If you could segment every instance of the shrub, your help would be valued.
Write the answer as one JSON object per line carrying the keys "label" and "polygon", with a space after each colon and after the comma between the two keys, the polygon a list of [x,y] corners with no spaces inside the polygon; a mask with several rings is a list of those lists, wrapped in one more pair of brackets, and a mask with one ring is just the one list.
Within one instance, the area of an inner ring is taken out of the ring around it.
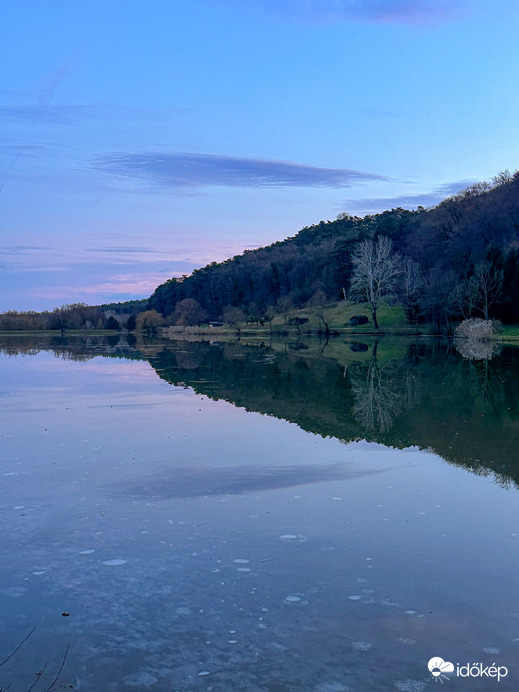
{"label": "shrub", "polygon": [[498,331],[499,323],[493,320],[486,320],[479,318],[471,318],[463,321],[455,330],[454,334],[456,338],[465,339],[469,339],[473,341],[488,341],[493,339],[497,331]]}

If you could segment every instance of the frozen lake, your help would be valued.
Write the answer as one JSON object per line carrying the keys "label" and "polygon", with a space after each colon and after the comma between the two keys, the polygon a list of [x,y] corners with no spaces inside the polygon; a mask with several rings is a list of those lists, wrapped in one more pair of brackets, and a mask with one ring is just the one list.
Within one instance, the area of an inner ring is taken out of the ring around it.
{"label": "frozen lake", "polygon": [[506,678],[449,676],[448,686],[469,690],[519,690],[519,510],[517,493],[519,432],[519,353],[511,347],[485,362],[467,361],[451,348],[383,345],[318,347],[183,343],[129,345],[123,340],[19,340],[12,337],[1,340],[0,556],[0,660],[5,659],[31,631],[28,640],[0,669],[0,689],[12,682],[11,692],[48,689],[67,656],[55,690],[63,683],[85,692],[136,691],[364,692],[393,690],[420,692],[434,681],[426,665],[433,656],[461,665],[507,666]]}

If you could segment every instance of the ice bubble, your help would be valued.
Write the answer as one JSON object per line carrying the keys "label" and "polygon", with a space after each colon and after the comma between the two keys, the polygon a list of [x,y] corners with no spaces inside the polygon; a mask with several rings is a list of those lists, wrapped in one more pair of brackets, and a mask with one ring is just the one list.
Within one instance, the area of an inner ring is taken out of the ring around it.
{"label": "ice bubble", "polygon": [[13,508],[16,510],[20,510],[26,508],[22,505],[18,505]]}
{"label": "ice bubble", "polygon": [[123,680],[127,685],[134,687],[145,687],[147,688],[153,686],[157,681],[158,683],[158,678],[151,675],[145,671],[140,672],[126,676]]}
{"label": "ice bubble", "polygon": [[39,571],[36,571],[32,572],[33,575],[38,576],[42,575],[46,572],[42,570]]}
{"label": "ice bubble", "polygon": [[350,692],[351,688],[346,686],[341,683],[335,682],[323,682],[318,685],[315,692]]}
{"label": "ice bubble", "polygon": [[26,592],[28,590],[24,587],[13,586],[8,588],[1,590],[3,591],[1,592],[10,597],[11,597],[15,598],[23,596]]}
{"label": "ice bubble", "polygon": [[238,640],[235,640],[231,639],[227,641],[228,644],[232,644],[233,645],[238,643]]}
{"label": "ice bubble", "polygon": [[238,568],[237,571],[240,572],[251,572],[251,569],[249,568]]}
{"label": "ice bubble", "polygon": [[118,566],[126,563],[126,560],[122,559],[110,559],[112,560],[103,561],[104,566],[105,565],[112,566]]}
{"label": "ice bubble", "polygon": [[368,642],[364,641],[357,641],[352,643],[352,648],[358,651],[367,651],[372,648],[372,644]]}
{"label": "ice bubble", "polygon": [[414,610],[406,610],[405,613],[409,615],[413,615],[417,612]]}
{"label": "ice bubble", "polygon": [[234,559],[233,562],[237,564],[248,564],[250,561],[247,559],[237,558],[239,559]]}
{"label": "ice bubble", "polygon": [[344,499],[341,497],[332,497],[331,499],[335,501],[341,501]]}
{"label": "ice bubble", "polygon": [[297,602],[301,601],[301,598],[299,596],[295,595],[288,595],[285,600],[289,602]]}
{"label": "ice bubble", "polygon": [[210,671],[207,671],[203,670],[205,671],[201,671],[198,673],[198,677],[202,677],[205,676],[210,675]]}
{"label": "ice bubble", "polygon": [[95,550],[93,549],[87,549],[80,551],[80,553],[78,554],[84,555],[91,554],[95,552]]}
{"label": "ice bubble", "polygon": [[395,682],[394,686],[402,692],[421,692],[426,689],[426,683],[422,681],[414,680],[407,680],[403,681],[399,681]]}
{"label": "ice bubble", "polygon": [[361,599],[361,596],[359,595],[352,595],[348,597],[350,601],[351,600],[356,601]]}
{"label": "ice bubble", "polygon": [[485,647],[483,650],[484,653],[493,655],[497,654],[501,654],[501,649],[500,649],[493,647]]}
{"label": "ice bubble", "polygon": [[281,535],[280,538],[286,540],[296,539],[297,537],[296,535],[292,534],[283,534],[285,535]]}
{"label": "ice bubble", "polygon": [[183,606],[179,606],[181,607],[177,607],[175,611],[177,615],[189,615],[191,614],[191,610],[189,607]]}

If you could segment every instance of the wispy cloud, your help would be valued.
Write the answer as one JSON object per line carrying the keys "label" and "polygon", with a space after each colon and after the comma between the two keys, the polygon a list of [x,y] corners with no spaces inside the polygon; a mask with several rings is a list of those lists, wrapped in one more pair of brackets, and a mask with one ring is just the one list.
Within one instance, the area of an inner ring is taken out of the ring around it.
{"label": "wispy cloud", "polygon": [[16,157],[25,156],[31,156],[40,154],[46,151],[48,147],[41,145],[0,145],[0,156]]}
{"label": "wispy cloud", "polygon": [[324,168],[288,162],[195,153],[108,153],[92,162],[91,168],[121,177],[135,179],[163,187],[184,188],[211,186],[258,188],[269,187],[322,187],[335,188],[348,187],[357,182],[368,180],[388,180],[383,176],[367,172],[349,169]]}
{"label": "wispy cloud", "polygon": [[96,104],[76,105],[72,104],[54,105],[41,103],[33,105],[5,105],[0,107],[0,120],[22,123],[42,124],[54,126],[73,126],[85,120],[106,121],[124,121],[130,119],[147,121],[168,120],[172,115],[188,113],[189,109],[181,107],[159,111],[150,108],[125,106],[112,104]]}
{"label": "wispy cloud", "polygon": [[473,179],[443,184],[428,192],[413,194],[409,194],[392,197],[351,199],[346,201],[345,208],[356,211],[366,213],[376,212],[400,207],[412,209],[416,209],[418,206],[429,207],[438,204],[446,198],[459,192],[474,183]]}
{"label": "wispy cloud", "polygon": [[53,248],[49,246],[39,245],[8,245],[0,247],[0,254],[5,255],[16,256],[32,254],[35,252],[38,252],[48,250],[52,250]]}
{"label": "wispy cloud", "polygon": [[75,61],[70,58],[70,59],[61,64],[54,72],[44,75],[41,80],[39,86],[36,96],[37,101],[41,104],[46,105],[50,104],[56,90],[69,74],[73,72],[75,68]]}
{"label": "wispy cloud", "polygon": [[152,253],[154,254],[158,253],[158,250],[147,247],[123,246],[109,246],[111,247],[100,248],[84,248],[85,252],[104,253],[114,253],[118,254],[137,253]]}
{"label": "wispy cloud", "polygon": [[39,298],[44,298],[79,301],[84,300],[91,303],[109,297],[148,297],[159,284],[170,278],[170,274],[160,273],[145,273],[138,276],[134,274],[120,275],[113,276],[108,280],[81,286],[65,285],[46,288],[39,288],[34,290],[33,295]]}
{"label": "wispy cloud", "polygon": [[[332,23],[347,21],[358,21],[376,23],[426,24],[450,20],[462,14],[467,6],[466,0],[253,0],[254,4],[262,9],[280,15],[305,20]],[[236,0],[227,0],[236,5]]]}

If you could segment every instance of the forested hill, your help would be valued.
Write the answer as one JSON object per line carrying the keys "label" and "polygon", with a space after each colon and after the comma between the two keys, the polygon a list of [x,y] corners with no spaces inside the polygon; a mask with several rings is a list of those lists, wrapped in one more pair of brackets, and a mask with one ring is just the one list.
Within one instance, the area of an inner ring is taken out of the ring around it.
{"label": "forested hill", "polygon": [[242,307],[248,313],[261,315],[268,305],[274,305],[281,297],[289,297],[294,306],[303,306],[317,289],[322,289],[331,300],[338,298],[343,289],[347,292],[351,273],[351,256],[359,241],[382,234],[394,238],[399,245],[408,234],[410,221],[421,213],[399,209],[361,218],[342,214],[338,219],[303,228],[297,235],[256,250],[247,250],[242,254],[220,263],[214,262],[193,272],[190,276],[171,279],[158,287],[150,298],[149,307],[157,310],[165,316],[172,312],[178,302],[186,298],[195,298],[213,319],[219,319],[225,306],[230,305]]}
{"label": "forested hill", "polygon": [[305,227],[294,236],[266,247],[247,251],[222,263],[212,263],[183,278],[173,278],[158,287],[150,298],[148,306],[167,316],[173,313],[177,304],[187,298],[196,300],[211,319],[219,319],[227,305],[239,307],[250,317],[261,317],[267,308],[287,299],[296,307],[302,307],[320,289],[331,302],[348,294],[352,272],[352,256],[361,241],[388,236],[412,275],[412,286],[408,286],[404,302],[410,318],[416,320],[432,319],[438,321],[462,317],[461,296],[468,292],[478,264],[498,282],[499,288],[491,302],[490,315],[508,322],[519,322],[519,171],[514,174],[501,173],[490,183],[478,183],[430,209],[419,207],[415,212],[399,208],[359,218],[342,212],[336,220]]}

